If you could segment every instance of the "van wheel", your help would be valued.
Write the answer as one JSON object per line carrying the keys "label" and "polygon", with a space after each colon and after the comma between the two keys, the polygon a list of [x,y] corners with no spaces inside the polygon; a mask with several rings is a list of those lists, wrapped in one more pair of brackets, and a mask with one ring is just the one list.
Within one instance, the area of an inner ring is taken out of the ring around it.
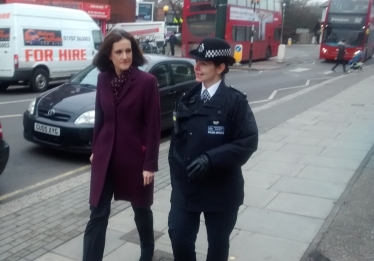
{"label": "van wheel", "polygon": [[48,72],[44,69],[36,69],[33,73],[32,78],[30,82],[30,88],[35,92],[43,92],[47,90],[48,88],[49,80],[49,76]]}
{"label": "van wheel", "polygon": [[0,82],[0,91],[4,91],[7,90],[7,89],[10,85],[10,83],[6,82]]}
{"label": "van wheel", "polygon": [[265,60],[269,60],[271,57],[271,50],[269,46],[266,51],[266,53]]}

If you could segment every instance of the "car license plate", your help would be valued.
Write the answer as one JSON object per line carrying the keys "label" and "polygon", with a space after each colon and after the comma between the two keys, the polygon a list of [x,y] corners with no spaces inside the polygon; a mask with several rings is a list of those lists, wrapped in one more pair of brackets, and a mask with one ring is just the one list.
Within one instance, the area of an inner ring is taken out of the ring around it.
{"label": "car license plate", "polygon": [[37,123],[35,123],[34,126],[34,130],[38,132],[47,134],[55,136],[60,136],[60,128],[54,127],[49,126]]}

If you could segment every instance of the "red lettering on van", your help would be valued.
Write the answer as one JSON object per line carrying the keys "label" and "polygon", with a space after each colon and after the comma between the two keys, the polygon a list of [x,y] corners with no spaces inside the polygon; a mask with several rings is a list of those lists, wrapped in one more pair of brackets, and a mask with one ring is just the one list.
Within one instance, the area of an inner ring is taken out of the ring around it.
{"label": "red lettering on van", "polygon": [[75,49],[71,50],[59,50],[59,60],[62,61],[71,61],[86,60],[86,50],[84,49]]}
{"label": "red lettering on van", "polygon": [[59,50],[59,59],[60,61],[64,61],[67,60],[67,50]]}
{"label": "red lettering on van", "polygon": [[82,60],[86,60],[87,59],[86,56],[86,50],[85,49],[81,49],[80,52],[81,61]]}
{"label": "red lettering on van", "polygon": [[38,49],[34,50],[30,49],[26,49],[25,52],[26,63],[27,62],[32,61],[32,60],[37,62],[44,61],[53,61],[53,50],[49,49],[44,50],[42,49]]}
{"label": "red lettering on van", "polygon": [[38,62],[39,61],[43,61],[44,59],[44,55],[43,50],[41,50],[37,49],[39,50],[34,50],[34,60]]}
{"label": "red lettering on van", "polygon": [[26,62],[29,62],[30,61],[30,57],[34,56],[33,55],[32,52],[34,51],[32,50],[26,49],[25,52]]}
{"label": "red lettering on van", "polygon": [[73,60],[80,60],[79,57],[80,59],[79,54],[80,56],[80,51],[78,50],[73,50]]}
{"label": "red lettering on van", "polygon": [[6,19],[10,18],[10,13],[0,13],[0,19]]}
{"label": "red lettering on van", "polygon": [[45,61],[53,61],[53,50],[52,50],[48,49],[50,50],[45,50]]}

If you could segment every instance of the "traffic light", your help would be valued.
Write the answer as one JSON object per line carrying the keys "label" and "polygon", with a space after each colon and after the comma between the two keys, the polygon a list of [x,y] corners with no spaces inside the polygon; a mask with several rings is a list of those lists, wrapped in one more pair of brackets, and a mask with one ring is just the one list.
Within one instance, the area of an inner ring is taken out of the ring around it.
{"label": "traffic light", "polygon": [[261,0],[251,0],[251,4],[255,4],[259,5],[260,1]]}

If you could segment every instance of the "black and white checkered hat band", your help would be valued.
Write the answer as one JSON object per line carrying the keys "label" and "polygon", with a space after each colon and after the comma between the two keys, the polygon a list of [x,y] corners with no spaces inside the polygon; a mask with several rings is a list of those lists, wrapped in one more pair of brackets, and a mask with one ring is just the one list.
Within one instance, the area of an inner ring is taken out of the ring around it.
{"label": "black and white checkered hat band", "polygon": [[210,58],[226,56],[231,56],[231,49],[229,48],[230,49],[213,50],[207,50],[206,49],[205,58]]}

